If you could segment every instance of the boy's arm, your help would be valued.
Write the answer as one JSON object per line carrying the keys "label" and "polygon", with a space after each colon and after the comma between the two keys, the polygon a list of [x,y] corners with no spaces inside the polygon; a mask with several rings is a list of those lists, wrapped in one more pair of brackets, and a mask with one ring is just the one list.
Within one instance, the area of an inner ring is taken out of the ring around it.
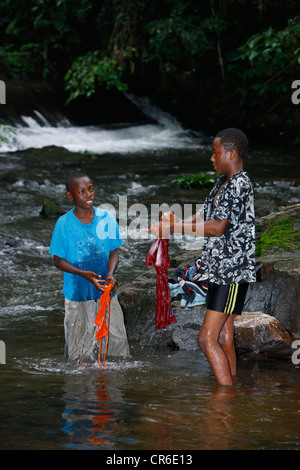
{"label": "boy's arm", "polygon": [[[194,223],[203,221],[203,220],[199,214],[200,213],[196,213],[192,215],[183,220],[182,222],[189,223]],[[173,220],[175,222],[179,221],[178,220],[174,213],[171,211],[170,211],[163,214],[161,219],[164,223],[165,222]]]}
{"label": "boy's arm", "polygon": [[228,225],[229,221],[228,219],[223,220],[217,219],[215,220],[210,220],[191,223],[187,223],[183,221],[181,222],[175,223],[173,227],[171,227],[171,231],[193,235],[199,236],[210,237],[219,237],[223,235]]}
{"label": "boy's arm", "polygon": [[59,269],[65,272],[66,272],[79,275],[83,277],[95,285],[95,286],[98,290],[102,290],[100,285],[99,284],[100,278],[101,280],[101,275],[98,274],[92,271],[86,271],[76,267],[63,258],[61,258],[56,255],[54,255],[53,260],[55,266]]}
{"label": "boy's arm", "polygon": [[168,238],[170,232],[183,233],[195,236],[210,237],[218,237],[222,236],[226,229],[228,225],[229,221],[228,219],[222,220],[221,219],[204,221],[200,217],[197,221],[195,217],[192,221],[169,222],[160,222],[152,225],[151,228],[152,232],[158,237]]}

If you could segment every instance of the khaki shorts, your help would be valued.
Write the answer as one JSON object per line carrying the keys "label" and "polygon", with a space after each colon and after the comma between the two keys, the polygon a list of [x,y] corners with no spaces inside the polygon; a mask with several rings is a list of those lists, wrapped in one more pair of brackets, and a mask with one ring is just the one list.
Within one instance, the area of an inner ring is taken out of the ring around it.
{"label": "khaki shorts", "polygon": [[[98,356],[99,341],[95,342],[95,333],[97,326],[94,322],[99,308],[99,300],[93,300],[81,302],[71,301],[65,298],[65,317],[64,321],[65,333],[65,354],[66,358],[71,360],[86,359],[95,360]],[[109,329],[107,356],[126,356],[130,353],[124,321],[122,308],[119,303],[117,295],[112,297],[110,304]],[[105,351],[106,337],[102,342],[102,346],[101,350]]]}

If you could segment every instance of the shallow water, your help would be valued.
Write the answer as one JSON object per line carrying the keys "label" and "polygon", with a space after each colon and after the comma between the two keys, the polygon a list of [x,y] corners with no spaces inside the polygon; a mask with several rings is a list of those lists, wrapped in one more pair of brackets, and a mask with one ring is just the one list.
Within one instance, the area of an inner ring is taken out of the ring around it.
{"label": "shallow water", "polygon": [[239,357],[239,373],[236,385],[229,391],[217,385],[201,352],[161,352],[137,350],[133,348],[131,360],[106,363],[111,369],[99,368],[98,364],[88,365],[68,365],[49,346],[55,341],[59,354],[59,342],[52,337],[48,327],[43,344],[30,345],[21,357],[12,359],[2,372],[1,389],[2,403],[0,440],[2,449],[47,449],[156,450],[241,450],[300,449],[299,417],[300,409],[299,387],[300,383],[299,371],[285,361],[255,360],[244,357]]}
{"label": "shallow water", "polygon": [[[143,134],[141,129],[132,128],[124,132],[128,140],[134,140],[137,131],[147,144],[133,153],[131,146],[111,154],[97,153],[89,162],[65,166],[27,165],[21,152],[8,151],[0,153],[0,171],[11,169],[18,173],[18,182],[0,186],[0,234],[9,237],[12,243],[0,246],[1,305],[0,316],[0,339],[6,344],[6,364],[0,364],[0,449],[78,449],[131,450],[284,449],[300,449],[300,369],[289,360],[278,360],[238,356],[238,379],[230,393],[217,385],[205,358],[200,351],[163,351],[143,349],[131,343],[131,359],[109,362],[110,369],[100,368],[98,364],[68,364],[63,357],[64,340],[63,321],[62,274],[54,268],[48,251],[55,220],[41,218],[39,214],[45,197],[52,197],[67,210],[71,208],[65,198],[63,180],[71,170],[80,169],[90,174],[95,184],[98,203],[112,203],[117,209],[120,195],[127,196],[129,206],[138,202],[150,209],[152,204],[177,202],[195,205],[203,202],[207,191],[181,190],[170,185],[172,179],[182,174],[211,170],[209,146],[196,140],[187,144],[186,138],[174,137],[172,148],[151,148],[148,134]],[[263,215],[284,205],[299,202],[299,160],[296,152],[253,149],[246,165],[255,185],[256,209],[258,214]],[[120,251],[120,261],[117,277],[120,284],[133,280],[138,274],[145,271],[144,259],[151,245],[151,238],[134,240],[128,237]],[[171,240],[170,257],[194,246],[190,239]],[[83,137],[73,129],[74,145]],[[174,130],[167,127],[165,134]],[[30,141],[34,143],[34,131]]]}

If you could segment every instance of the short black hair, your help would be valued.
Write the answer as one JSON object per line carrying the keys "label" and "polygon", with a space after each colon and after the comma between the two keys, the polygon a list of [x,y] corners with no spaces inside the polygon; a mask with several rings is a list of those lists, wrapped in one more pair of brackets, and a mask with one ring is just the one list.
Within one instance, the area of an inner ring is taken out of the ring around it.
{"label": "short black hair", "polygon": [[240,158],[244,159],[247,153],[248,149],[248,140],[245,134],[241,130],[234,128],[230,128],[220,131],[214,138],[220,138],[220,141],[226,151],[233,149],[237,152]]}
{"label": "short black hair", "polygon": [[84,177],[90,178],[89,177],[89,176],[84,173],[78,172],[77,172],[68,176],[65,181],[65,184],[67,191],[70,191],[72,183],[77,179]]}

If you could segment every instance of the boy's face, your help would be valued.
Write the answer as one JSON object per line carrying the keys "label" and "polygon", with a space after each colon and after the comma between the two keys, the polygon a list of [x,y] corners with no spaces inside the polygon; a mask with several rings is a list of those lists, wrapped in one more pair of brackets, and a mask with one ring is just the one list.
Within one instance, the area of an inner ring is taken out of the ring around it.
{"label": "boy's face", "polygon": [[211,159],[212,164],[213,162],[213,167],[215,171],[219,174],[223,174],[227,173],[230,168],[230,166],[232,159],[232,151],[226,151],[221,143],[221,141],[220,137],[216,138],[215,138],[212,145],[212,149],[213,153]]}
{"label": "boy's face", "polygon": [[94,187],[89,177],[80,177],[72,182],[70,190],[66,192],[67,198],[73,202],[76,207],[87,209],[92,207],[94,203],[95,196],[95,192]]}

